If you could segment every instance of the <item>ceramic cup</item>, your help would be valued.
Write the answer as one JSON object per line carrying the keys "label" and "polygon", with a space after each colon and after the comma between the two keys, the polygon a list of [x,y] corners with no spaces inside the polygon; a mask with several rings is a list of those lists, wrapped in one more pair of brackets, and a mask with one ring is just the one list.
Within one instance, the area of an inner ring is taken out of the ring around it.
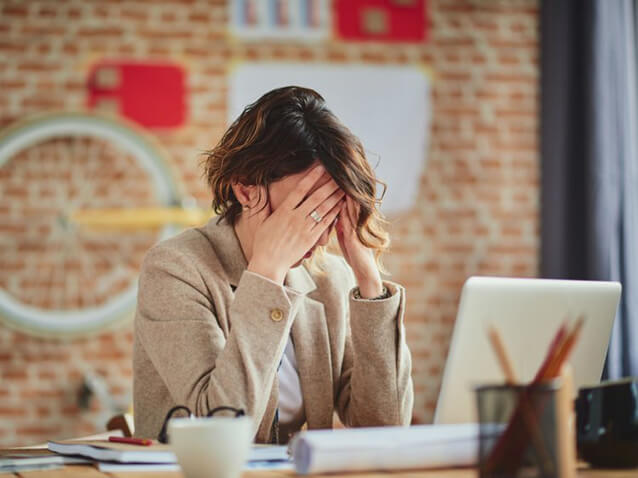
{"label": "ceramic cup", "polygon": [[186,478],[238,478],[250,451],[252,439],[252,421],[250,417],[242,416],[240,417],[217,417],[179,418],[171,419],[168,424],[168,441]]}

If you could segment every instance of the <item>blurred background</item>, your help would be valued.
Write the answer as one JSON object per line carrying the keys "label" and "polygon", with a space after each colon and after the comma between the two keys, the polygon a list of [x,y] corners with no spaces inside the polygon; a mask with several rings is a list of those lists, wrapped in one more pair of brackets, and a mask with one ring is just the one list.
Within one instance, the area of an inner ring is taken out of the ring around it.
{"label": "blurred background", "polygon": [[531,277],[541,274],[541,237],[539,115],[541,10],[538,0],[166,0],[160,1],[0,0],[0,361],[0,447],[103,432],[107,418],[129,407],[132,397],[132,313],[139,262],[150,245],[185,225],[204,221],[211,198],[200,175],[201,152],[214,146],[241,108],[275,85],[296,84],[317,88],[337,115],[361,138],[378,175],[390,185],[385,208],[393,241],[386,263],[393,279],[407,287],[407,340],[412,351],[415,392],[414,422],[427,423],[432,419],[462,283],[474,274]]}

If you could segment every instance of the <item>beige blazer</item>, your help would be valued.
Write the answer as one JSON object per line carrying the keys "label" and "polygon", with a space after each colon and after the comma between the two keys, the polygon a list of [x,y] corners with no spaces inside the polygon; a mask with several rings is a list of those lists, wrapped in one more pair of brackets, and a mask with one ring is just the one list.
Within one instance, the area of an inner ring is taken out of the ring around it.
{"label": "beige blazer", "polygon": [[294,344],[308,429],[331,428],[335,409],[346,426],[409,425],[411,418],[413,399],[410,353],[405,342],[403,324],[405,292],[401,285],[385,282],[393,296],[383,300],[354,300],[351,292],[355,284],[351,270],[341,257],[327,254],[327,272],[313,275],[303,266],[290,270],[283,286],[246,270],[247,264],[232,226],[212,219],[205,227],[190,229],[153,247],[146,255],[140,274],[133,359],[135,435],[156,438],[168,410],[175,405],[187,405],[196,415],[203,415],[216,406],[224,405],[242,408],[253,418],[256,442],[270,442],[278,401],[277,369],[289,336]]}

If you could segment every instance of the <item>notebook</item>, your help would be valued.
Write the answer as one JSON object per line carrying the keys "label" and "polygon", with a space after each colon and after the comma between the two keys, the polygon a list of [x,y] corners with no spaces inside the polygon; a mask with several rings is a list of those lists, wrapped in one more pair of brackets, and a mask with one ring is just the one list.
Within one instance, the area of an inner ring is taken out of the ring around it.
{"label": "notebook", "polygon": [[121,443],[110,442],[106,440],[85,441],[69,440],[64,441],[49,441],[47,446],[50,451],[63,455],[72,455],[85,457],[97,461],[105,461],[121,463],[176,463],[176,457],[168,445],[162,444],[154,444],[150,446],[143,446]]}
{"label": "notebook", "polygon": [[[117,443],[104,440],[89,440],[85,441],[71,440],[63,441],[48,441],[48,450],[63,455],[83,456],[99,462],[150,464],[176,464],[177,460],[169,445],[156,443],[150,446],[142,446],[123,443]],[[288,461],[287,450],[285,446],[272,446],[254,445],[248,457],[248,462],[269,462]]]}
{"label": "notebook", "polygon": [[38,456],[30,454],[11,454],[11,455],[0,457],[0,473],[18,473],[24,471],[49,470],[60,468],[66,465],[71,464],[80,464],[89,462],[86,459],[73,457],[53,455],[51,454]]}

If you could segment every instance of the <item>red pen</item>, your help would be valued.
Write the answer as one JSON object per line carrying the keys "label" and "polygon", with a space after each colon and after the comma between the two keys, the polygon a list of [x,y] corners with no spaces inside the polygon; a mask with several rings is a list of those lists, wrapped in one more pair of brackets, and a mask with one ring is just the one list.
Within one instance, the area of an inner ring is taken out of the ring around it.
{"label": "red pen", "polygon": [[110,442],[114,442],[130,444],[138,445],[143,446],[149,446],[153,444],[152,440],[143,438],[126,437],[110,436],[109,439]]}

